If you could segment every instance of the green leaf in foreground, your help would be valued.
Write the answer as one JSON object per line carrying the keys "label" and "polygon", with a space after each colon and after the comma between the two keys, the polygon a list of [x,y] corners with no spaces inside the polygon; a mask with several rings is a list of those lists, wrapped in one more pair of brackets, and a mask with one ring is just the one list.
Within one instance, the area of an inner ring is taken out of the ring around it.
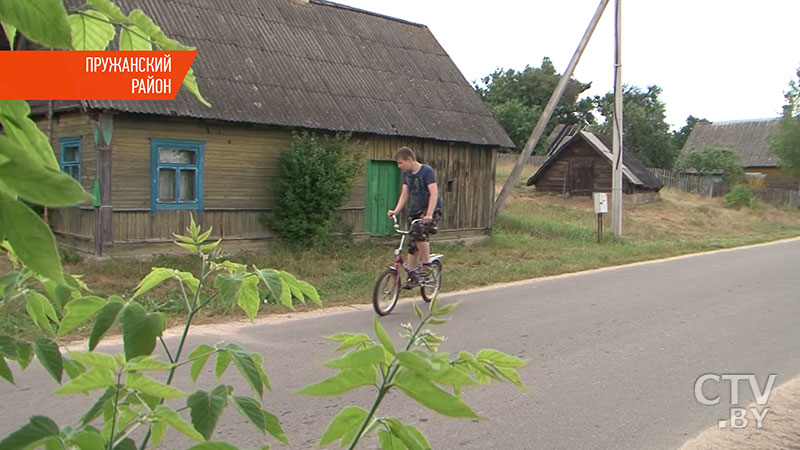
{"label": "green leaf in foreground", "polygon": [[[318,445],[321,447],[327,445],[340,439],[349,431],[354,427],[358,426],[363,422],[367,415],[367,411],[362,408],[355,406],[347,406],[335,416],[325,431]],[[350,443],[342,443],[346,445]]]}
{"label": "green leaf in foreground", "polygon": [[40,363],[53,378],[59,383],[61,383],[63,371],[63,360],[58,345],[54,342],[48,339],[40,338],[33,343],[33,349],[36,356]]}
{"label": "green leaf in foreground", "polygon": [[169,399],[186,397],[187,394],[175,388],[157,381],[140,373],[129,373],[125,380],[125,386],[131,389],[137,390],[142,393],[161,398]]}
{"label": "green leaf in foreground", "polygon": [[115,382],[114,373],[110,370],[96,367],[78,376],[69,382],[65,384],[54,393],[57,395],[65,395],[79,393],[87,393],[94,390],[105,389],[115,386]]}
{"label": "green leaf in foreground", "polygon": [[119,296],[111,296],[108,301],[100,310],[97,314],[91,332],[89,342],[89,350],[94,350],[104,335],[113,325],[115,323],[120,312],[124,306],[124,301]]}
{"label": "green leaf in foreground", "polygon": [[346,392],[361,386],[374,385],[377,381],[377,370],[374,366],[342,370],[339,374],[315,384],[310,385],[303,388],[298,393],[307,395],[318,396],[326,396],[339,395]]}
{"label": "green leaf in foreground", "polygon": [[120,320],[122,325],[123,343],[125,355],[126,359],[132,359],[138,356],[143,356],[150,355],[156,346],[156,339],[161,336],[162,332],[166,327],[166,321],[162,313],[147,313],[143,306],[134,302],[129,304],[122,310]]}
{"label": "green leaf in foreground", "polygon": [[478,418],[478,416],[464,403],[458,398],[446,392],[439,388],[430,381],[408,370],[399,370],[394,380],[394,384],[410,397],[430,409],[448,417]]}
{"label": "green leaf in foreground", "polygon": [[86,296],[70,301],[65,307],[65,314],[58,332],[58,337],[62,337],[66,334],[82,324],[99,311],[106,305],[106,301],[99,297],[95,296]]}
{"label": "green leaf in foreground", "polygon": [[36,213],[32,211],[29,207],[0,191],[0,228],[4,233],[19,258],[34,271],[48,278],[55,280],[61,284],[66,285],[58,252],[56,246],[55,238],[49,228]]}
{"label": "green leaf in foreground", "polygon": [[28,423],[8,436],[0,442],[0,450],[23,449],[31,448],[45,440],[52,437],[56,437],[60,434],[58,427],[52,419],[42,416],[32,416]]}
{"label": "green leaf in foreground", "polygon": [[210,439],[216,426],[218,420],[227,404],[227,399],[232,389],[229,386],[219,385],[210,393],[200,390],[194,391],[187,399],[187,405],[190,409],[190,415],[193,427],[207,440]]}
{"label": "green leaf in foreground", "polygon": [[371,346],[364,349],[352,351],[343,357],[325,362],[324,365],[330,367],[343,369],[356,368],[370,366],[379,363],[385,362],[385,353],[383,347],[379,346]]}
{"label": "green leaf in foreground", "polygon": [[376,316],[373,320],[374,328],[377,336],[381,343],[387,351],[393,355],[396,355],[396,351],[393,344],[391,339],[385,329],[380,323]]}
{"label": "green leaf in foreground", "polygon": [[179,414],[168,407],[164,405],[158,405],[155,410],[155,416],[164,422],[170,425],[191,439],[201,442],[205,441],[204,437],[190,425],[183,420]]}
{"label": "green leaf in foreground", "polygon": [[68,23],[66,10],[61,0],[37,0],[15,1],[4,0],[0,2],[0,20],[15,27],[29,39],[40,43],[47,47],[62,49],[72,49],[70,27]]}

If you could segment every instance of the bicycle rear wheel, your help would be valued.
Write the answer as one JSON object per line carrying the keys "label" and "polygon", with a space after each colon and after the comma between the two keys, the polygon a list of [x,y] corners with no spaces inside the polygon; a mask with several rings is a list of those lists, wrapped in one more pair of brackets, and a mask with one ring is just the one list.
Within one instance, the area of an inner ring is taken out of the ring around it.
{"label": "bicycle rear wheel", "polygon": [[382,316],[389,314],[395,306],[399,297],[400,285],[397,272],[392,269],[387,269],[378,278],[373,291],[373,306],[376,313]]}
{"label": "bicycle rear wheel", "polygon": [[420,289],[421,295],[424,301],[429,302],[438,295],[441,286],[442,266],[441,262],[437,260],[432,262],[430,266],[430,273],[420,281]]}

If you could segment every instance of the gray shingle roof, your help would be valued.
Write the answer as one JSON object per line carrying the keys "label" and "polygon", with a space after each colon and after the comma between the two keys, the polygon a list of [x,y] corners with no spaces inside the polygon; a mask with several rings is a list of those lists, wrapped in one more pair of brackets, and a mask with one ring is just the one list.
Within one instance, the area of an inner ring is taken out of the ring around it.
{"label": "gray shingle roof", "polygon": [[197,47],[199,52],[193,66],[202,92],[214,108],[206,108],[182,88],[174,101],[89,101],[88,106],[122,111],[340,131],[350,131],[464,142],[483,145],[514,147],[511,141],[427,27],[321,0],[312,0],[308,3],[285,0],[119,0],[117,4],[126,12],[139,7],[156,20],[169,36]]}
{"label": "gray shingle roof", "polygon": [[767,138],[769,134],[778,131],[781,118],[769,119],[729,122],[705,123],[701,122],[696,124],[686,142],[682,151],[687,151],[692,148],[701,149],[710,146],[728,148],[734,150],[740,155],[744,167],[778,167],[778,158],[769,152]]}

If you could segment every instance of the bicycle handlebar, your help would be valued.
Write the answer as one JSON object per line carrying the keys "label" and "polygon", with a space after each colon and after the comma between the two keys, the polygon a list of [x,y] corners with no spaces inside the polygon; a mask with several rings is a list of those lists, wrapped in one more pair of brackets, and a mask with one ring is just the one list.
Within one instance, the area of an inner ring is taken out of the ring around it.
{"label": "bicycle handlebar", "polygon": [[409,234],[410,232],[410,228],[411,228],[415,225],[422,222],[422,219],[416,219],[411,222],[409,230],[400,230],[400,226],[398,222],[397,217],[396,215],[393,215],[392,218],[394,222],[394,228],[397,233],[404,234]]}

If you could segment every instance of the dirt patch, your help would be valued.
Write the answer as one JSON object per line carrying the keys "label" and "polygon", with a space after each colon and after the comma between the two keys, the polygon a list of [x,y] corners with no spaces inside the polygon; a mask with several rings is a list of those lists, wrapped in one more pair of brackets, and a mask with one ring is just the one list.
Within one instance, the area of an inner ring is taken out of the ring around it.
{"label": "dirt patch", "polygon": [[[703,432],[695,438],[686,442],[679,450],[715,450],[742,449],[746,450],[777,449],[800,449],[800,376],[784,384],[777,387],[770,396],[768,405],[770,411],[764,420],[763,429],[758,429],[755,425],[755,420],[749,413],[747,418],[750,422],[746,428],[737,430],[721,429],[717,426],[713,426]],[[749,407],[756,406],[752,403]]]}

